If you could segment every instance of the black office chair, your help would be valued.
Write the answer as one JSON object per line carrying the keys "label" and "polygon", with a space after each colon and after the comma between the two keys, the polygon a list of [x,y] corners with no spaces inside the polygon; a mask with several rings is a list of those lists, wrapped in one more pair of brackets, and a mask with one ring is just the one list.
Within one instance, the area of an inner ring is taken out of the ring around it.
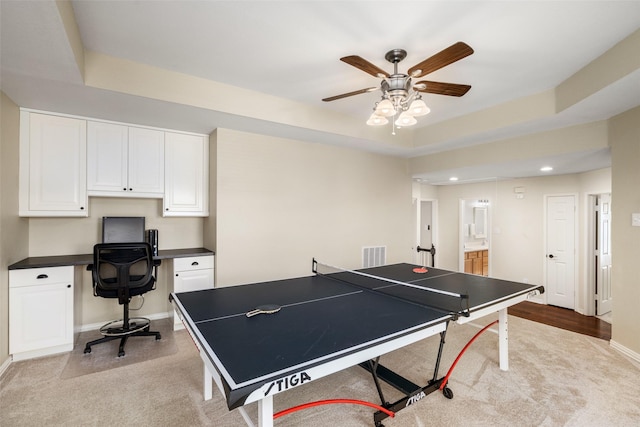
{"label": "black office chair", "polygon": [[83,353],[90,353],[92,345],[120,339],[118,358],[125,355],[124,347],[129,337],[136,336],[155,336],[156,340],[162,339],[160,333],[150,331],[150,319],[139,317],[129,318],[129,302],[133,296],[141,295],[156,288],[157,265],[153,262],[151,247],[148,243],[142,242],[140,243],[101,243],[94,246],[92,273],[94,295],[106,298],[118,298],[119,304],[123,305],[123,319],[110,322],[105,325],[99,330],[104,337],[87,343]]}

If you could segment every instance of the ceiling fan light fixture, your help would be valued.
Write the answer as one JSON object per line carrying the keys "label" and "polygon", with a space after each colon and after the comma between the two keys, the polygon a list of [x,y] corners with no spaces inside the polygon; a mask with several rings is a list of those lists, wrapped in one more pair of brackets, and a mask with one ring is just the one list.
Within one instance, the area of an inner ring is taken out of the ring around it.
{"label": "ceiling fan light fixture", "polygon": [[418,116],[423,116],[427,114],[431,111],[424,101],[420,98],[416,98],[410,105],[408,111],[409,114],[415,117]]}
{"label": "ceiling fan light fixture", "polygon": [[388,123],[388,119],[386,117],[379,115],[374,112],[371,115],[367,121],[366,124],[370,126],[380,126],[385,125]]}
{"label": "ceiling fan light fixture", "polygon": [[375,110],[375,114],[386,117],[390,117],[396,115],[396,110],[392,102],[388,98],[384,98],[376,105]]}
{"label": "ceiling fan light fixture", "polygon": [[396,126],[403,127],[411,126],[416,124],[417,120],[410,114],[406,111],[405,111],[400,114],[398,118],[395,122]]}

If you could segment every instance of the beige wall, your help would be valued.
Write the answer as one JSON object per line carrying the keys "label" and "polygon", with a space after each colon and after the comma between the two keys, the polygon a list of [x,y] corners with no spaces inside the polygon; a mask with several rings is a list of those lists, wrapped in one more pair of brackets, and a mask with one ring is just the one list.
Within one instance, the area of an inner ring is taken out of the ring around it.
{"label": "beige wall", "polygon": [[640,303],[640,270],[638,266],[640,259],[640,227],[631,227],[631,213],[640,213],[640,108],[636,108],[611,119],[610,136],[612,151],[612,242],[613,264],[612,276],[613,292],[613,316],[612,345],[620,346],[635,353],[635,358],[640,358],[640,311],[637,307]]}
{"label": "beige wall", "polygon": [[[585,286],[587,282],[586,235],[587,212],[585,205],[589,194],[611,193],[611,170],[609,168],[587,173],[500,181],[463,185],[437,186],[439,237],[437,245],[436,265],[444,269],[458,270],[460,261],[459,236],[459,207],[460,199],[488,199],[490,203],[490,274],[494,277],[545,285],[544,253],[544,201],[546,196],[562,194],[574,194],[579,197],[576,201],[578,209],[577,269],[576,310],[580,312],[586,312],[589,301]],[[516,199],[514,191],[514,187],[523,187],[525,192],[523,199]],[[425,185],[425,194],[431,194],[434,187]],[[540,300],[545,302],[544,295]]]}
{"label": "beige wall", "polygon": [[18,180],[19,132],[19,108],[4,93],[0,92],[1,101],[0,108],[0,243],[0,366],[8,359],[8,273],[7,266],[27,256],[28,252],[28,223],[27,219],[18,218],[18,188],[16,184]]}
{"label": "beige wall", "polygon": [[406,160],[330,146],[264,136],[222,129],[218,129],[214,148],[217,152],[217,165],[211,169],[217,170],[216,248],[217,286],[222,286],[311,274],[311,258],[349,268],[360,267],[362,246],[387,245],[387,262],[411,261],[413,236],[411,182],[406,167]]}

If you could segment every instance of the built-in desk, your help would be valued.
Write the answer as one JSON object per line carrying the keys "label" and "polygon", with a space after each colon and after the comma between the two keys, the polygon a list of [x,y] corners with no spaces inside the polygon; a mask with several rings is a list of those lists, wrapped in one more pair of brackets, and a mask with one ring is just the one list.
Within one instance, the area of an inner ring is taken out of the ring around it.
{"label": "built-in desk", "polygon": [[[29,257],[9,266],[9,352],[15,361],[73,350],[74,334],[87,325],[80,325],[80,320],[76,309],[81,307],[82,267],[93,263],[93,254]],[[160,250],[155,260],[172,260],[169,272],[171,279],[167,285],[173,284],[174,290],[185,291],[214,286],[213,262],[214,252],[205,248],[176,249]],[[158,314],[169,316],[170,312]]]}
{"label": "built-in desk", "polygon": [[[10,270],[34,268],[69,266],[79,266],[93,264],[93,254],[81,254],[79,255],[41,256],[39,257],[29,257],[11,265],[7,268]],[[211,255],[215,255],[214,251],[204,248],[186,248],[182,249],[176,249],[158,250],[158,256],[153,258],[158,260]]]}

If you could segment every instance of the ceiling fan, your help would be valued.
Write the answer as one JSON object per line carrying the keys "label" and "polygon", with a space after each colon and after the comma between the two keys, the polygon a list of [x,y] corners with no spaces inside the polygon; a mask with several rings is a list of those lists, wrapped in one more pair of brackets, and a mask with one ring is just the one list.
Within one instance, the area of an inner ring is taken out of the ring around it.
{"label": "ceiling fan", "polygon": [[425,115],[430,111],[421,98],[420,93],[428,93],[459,97],[465,95],[471,87],[470,85],[429,81],[425,80],[412,84],[412,78],[419,78],[460,60],[474,53],[473,49],[464,42],[458,42],[452,45],[408,69],[407,74],[398,73],[398,64],[406,57],[407,53],[404,49],[395,49],[386,53],[385,59],[394,65],[394,73],[390,74],[359,56],[353,55],[340,58],[340,60],[371,75],[382,79],[380,87],[371,87],[326,98],[322,101],[328,102],[360,94],[371,92],[380,89],[382,93],[382,98],[374,108],[374,112],[366,123],[370,125],[383,125],[389,122],[386,118],[401,113],[395,123],[399,126],[409,126],[416,123],[415,116]]}

